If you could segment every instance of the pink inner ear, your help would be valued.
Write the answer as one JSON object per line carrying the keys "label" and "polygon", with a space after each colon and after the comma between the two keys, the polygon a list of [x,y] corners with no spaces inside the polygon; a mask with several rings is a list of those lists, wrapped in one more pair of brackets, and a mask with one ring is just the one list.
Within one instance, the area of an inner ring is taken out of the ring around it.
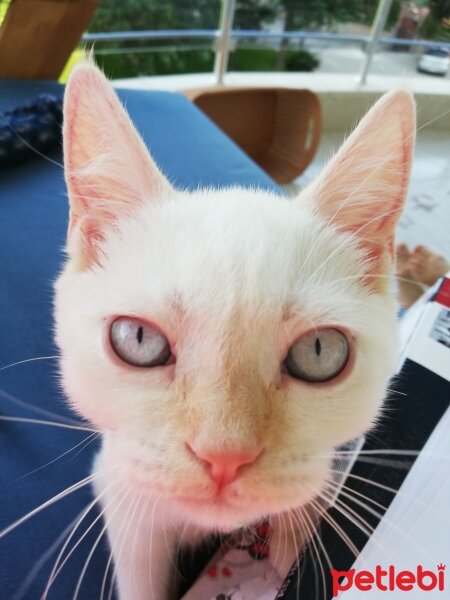
{"label": "pink inner ear", "polygon": [[104,234],[102,230],[99,226],[97,220],[85,216],[79,223],[79,235],[82,240],[82,262],[87,266],[96,263],[98,259],[98,248],[104,240]]}
{"label": "pink inner ear", "polygon": [[316,183],[312,191],[316,204],[316,209],[340,229],[350,232],[360,237],[361,244],[366,250],[375,270],[382,264],[381,257],[386,251],[392,258],[394,244],[393,237],[395,229],[405,198],[408,184],[415,130],[415,113],[413,100],[409,94],[400,91],[389,93],[376,103],[347,140]]}
{"label": "pink inner ear", "polygon": [[80,248],[81,254],[93,257],[107,230],[116,222],[134,212],[142,202],[158,202],[171,187],[157,168],[127,114],[109,83],[101,72],[92,65],[84,65],[74,69],[66,89],[64,104],[64,151],[66,180],[68,186],[71,210],[69,236],[75,231],[77,223],[81,220],[88,219],[79,229],[79,242],[87,245],[87,252]]}
{"label": "pink inner ear", "polygon": [[378,264],[377,259],[386,251],[389,255],[391,259],[394,258],[394,240],[395,226],[403,206],[403,199],[399,197],[392,202],[392,209],[387,215],[379,215],[376,209],[366,213],[363,220],[351,223],[345,222],[341,223],[341,228],[360,237],[362,246],[366,249],[367,256],[371,259],[373,264]]}

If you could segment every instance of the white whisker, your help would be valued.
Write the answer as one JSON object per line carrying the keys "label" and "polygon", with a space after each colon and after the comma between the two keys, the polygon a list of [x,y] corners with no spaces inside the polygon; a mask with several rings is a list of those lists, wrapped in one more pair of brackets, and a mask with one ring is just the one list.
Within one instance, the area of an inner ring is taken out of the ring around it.
{"label": "white whisker", "polygon": [[83,426],[73,425],[44,420],[36,419],[21,417],[16,417],[0,415],[0,421],[20,422],[25,423],[36,424],[61,428],[88,432],[99,433],[99,431],[94,429]]}
{"label": "white whisker", "polygon": [[64,165],[46,155],[29,143],[19,132],[15,130],[15,128],[9,125],[9,127],[14,134],[20,139],[22,143],[26,146],[34,153],[42,158],[46,161],[54,165],[63,170],[64,169]]}
{"label": "white whisker", "polygon": [[63,530],[63,531],[43,555],[38,560],[28,574],[18,590],[10,600],[22,600],[28,589],[36,577],[43,566],[62,542],[65,537],[70,531],[74,524],[75,524],[81,513]]}
{"label": "white whisker", "polygon": [[48,417],[55,418],[61,421],[65,421],[72,424],[79,424],[76,420],[69,417],[65,417],[39,407],[28,403],[8,393],[4,390],[0,389],[0,397],[8,401],[24,408],[31,411],[42,415]]}
{"label": "white whisker", "polygon": [[70,486],[43,503],[26,514],[7,527],[0,531],[0,539],[4,537],[31,518],[46,508],[76,491],[77,491],[88,484],[94,479],[94,475],[89,475],[89,476]]}
{"label": "white whisker", "polygon": [[[92,547],[88,555],[84,564],[76,585],[75,591],[73,596],[73,600],[77,600],[85,574],[88,568],[90,562],[94,553],[107,529],[109,523],[107,522],[103,527]],[[110,521],[120,507],[125,498],[129,497],[130,493],[130,490],[126,490],[126,492],[111,514]],[[133,502],[132,504],[129,506],[133,506]]]}
{"label": "white whisker", "polygon": [[[110,488],[114,484],[114,480],[89,504],[66,540],[54,564],[41,600],[46,600],[49,591],[54,582],[65,565],[78,547],[99,520],[103,516],[105,509],[101,510],[94,520],[83,533],[62,561],[62,558],[71,541],[81,524],[95,505],[99,502],[101,498]],[[122,491],[123,487],[119,490]]]}
{"label": "white whisker", "polygon": [[332,528],[345,543],[354,556],[357,557],[359,553],[358,550],[349,537],[346,533],[332,517],[324,507],[320,505],[320,503],[314,499],[312,499],[309,501],[316,510],[320,515]]}
{"label": "white whisker", "polygon": [[56,359],[60,358],[59,357],[58,355],[54,355],[50,356],[43,356],[26,359],[15,362],[2,367],[0,367],[0,372],[11,368],[20,365],[37,361]]}
{"label": "white whisker", "polygon": [[36,473],[53,464],[65,456],[72,452],[77,448],[86,443],[87,439],[92,441],[93,436],[95,436],[98,434],[92,433],[80,442],[74,446],[59,455],[55,458],[43,465],[19,477],[12,482],[12,485],[31,475]]}
{"label": "white whisker", "polygon": [[[299,562],[300,558],[300,550],[297,543],[297,538],[294,527],[291,513],[287,511],[286,515],[288,518],[292,533],[292,537],[294,545],[295,551],[296,561]],[[299,589],[300,585],[300,571],[298,568],[297,573],[297,589]]]}

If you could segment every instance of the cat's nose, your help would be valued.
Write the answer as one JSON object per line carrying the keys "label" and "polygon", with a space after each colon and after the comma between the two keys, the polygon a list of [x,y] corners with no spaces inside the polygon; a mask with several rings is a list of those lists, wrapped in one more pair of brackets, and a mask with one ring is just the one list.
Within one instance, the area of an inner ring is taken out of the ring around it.
{"label": "cat's nose", "polygon": [[215,452],[198,449],[194,449],[191,445],[187,443],[188,448],[200,461],[204,462],[209,474],[211,478],[220,488],[234,481],[238,476],[240,467],[254,462],[261,453],[261,450],[255,451],[250,451],[237,452],[229,451]]}

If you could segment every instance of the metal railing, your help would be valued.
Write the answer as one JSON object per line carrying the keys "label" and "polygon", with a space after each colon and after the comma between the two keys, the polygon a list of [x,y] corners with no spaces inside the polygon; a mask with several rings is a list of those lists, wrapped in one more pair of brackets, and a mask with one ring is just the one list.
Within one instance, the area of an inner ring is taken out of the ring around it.
{"label": "metal railing", "polygon": [[[104,33],[87,33],[82,36],[82,40],[88,44],[96,42],[113,41],[142,40],[183,39],[201,39],[218,40],[221,35],[221,30],[200,30],[147,30]],[[356,34],[352,35],[303,31],[278,32],[274,31],[244,30],[230,30],[230,40],[249,39],[279,39],[333,41],[340,43],[356,42],[366,47],[370,40],[370,36]],[[379,45],[396,45],[426,47],[444,47],[450,50],[450,43],[425,40],[408,39],[391,37],[383,37],[376,40]]]}
{"label": "metal railing", "polygon": [[228,59],[232,44],[235,40],[248,39],[257,39],[266,40],[273,39],[282,40],[335,42],[344,44],[349,43],[359,43],[366,52],[366,56],[360,76],[360,83],[365,85],[373,55],[379,45],[388,45],[429,48],[438,45],[450,51],[450,43],[424,40],[398,38],[394,37],[381,37],[392,2],[392,0],[380,0],[370,35],[347,35],[330,33],[303,31],[232,30],[235,10],[235,0],[222,0],[222,7],[219,29],[173,30],[152,30],[88,33],[82,35],[82,40],[87,44],[92,44],[96,42],[143,40],[177,40],[200,39],[214,41],[215,53],[214,73],[218,84],[223,83],[223,79],[228,67]]}

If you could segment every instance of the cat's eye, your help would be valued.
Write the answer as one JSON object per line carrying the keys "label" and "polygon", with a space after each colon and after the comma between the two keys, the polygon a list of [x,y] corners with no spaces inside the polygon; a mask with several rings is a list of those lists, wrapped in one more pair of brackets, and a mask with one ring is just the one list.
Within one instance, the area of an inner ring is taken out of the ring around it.
{"label": "cat's eye", "polygon": [[291,377],[310,382],[324,382],[332,379],[342,372],[348,361],[349,353],[349,344],[345,334],[333,328],[325,328],[311,331],[301,337],[292,345],[284,362],[285,368]]}
{"label": "cat's eye", "polygon": [[153,367],[165,365],[170,359],[172,354],[169,342],[162,332],[158,329],[138,319],[129,317],[119,317],[111,324],[110,331],[110,342],[112,348],[119,358],[131,365],[139,367]]}

